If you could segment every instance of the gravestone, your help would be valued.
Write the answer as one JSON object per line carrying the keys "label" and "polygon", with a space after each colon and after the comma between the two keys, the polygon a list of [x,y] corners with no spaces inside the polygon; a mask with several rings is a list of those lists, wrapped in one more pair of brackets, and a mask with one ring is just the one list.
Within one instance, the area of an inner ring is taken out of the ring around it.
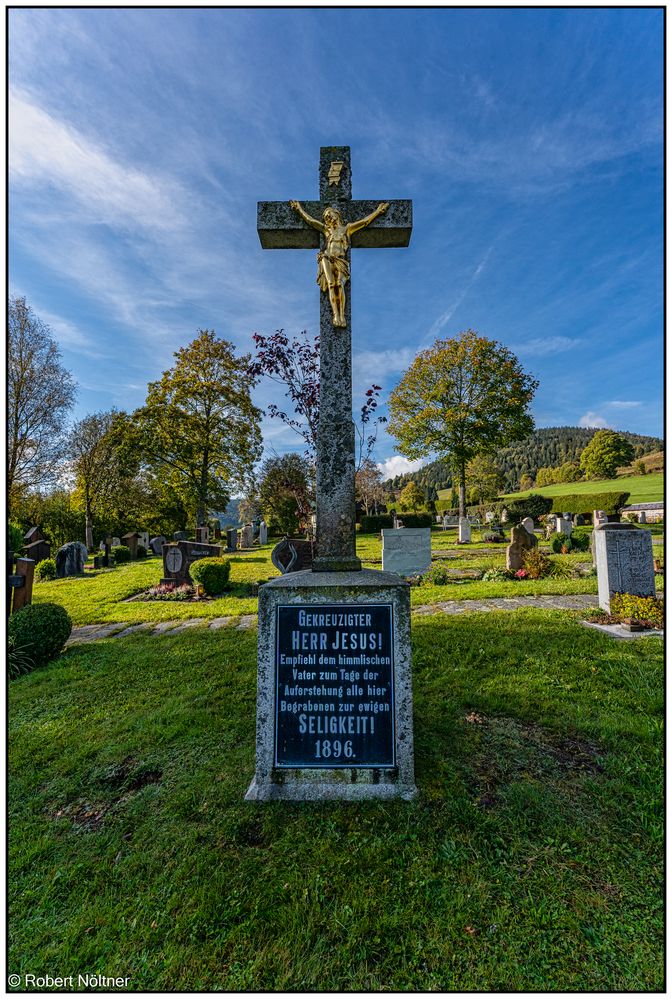
{"label": "gravestone", "polygon": [[525,529],[530,534],[534,535],[534,520],[529,516],[524,518],[521,522],[521,524]]}
{"label": "gravestone", "polygon": [[138,536],[138,544],[143,546],[146,552],[149,550],[149,534],[146,530],[137,532]]}
{"label": "gravestone", "polygon": [[121,545],[121,539],[118,537],[114,536],[111,540],[111,546],[113,547],[117,547]]}
{"label": "gravestone", "polygon": [[487,511],[485,514],[485,519],[487,524],[489,524],[493,522],[495,518],[495,513],[492,511]]}
{"label": "gravestone", "polygon": [[248,524],[243,527],[240,533],[240,550],[246,550],[251,549],[253,546],[254,537],[252,524]]}
{"label": "gravestone", "polygon": [[76,575],[80,575],[84,572],[84,568],[88,555],[87,547],[82,542],[70,542],[60,548],[56,555],[56,574],[59,578]]}
{"label": "gravestone", "polygon": [[266,522],[262,520],[259,526],[259,544],[263,546],[267,544],[268,540],[268,530]]}
{"label": "gravestone", "polygon": [[585,519],[583,515],[584,514],[577,514],[575,520],[576,526],[583,526],[585,523]]}
{"label": "gravestone", "polygon": [[43,539],[39,539],[25,546],[26,557],[36,563],[38,563],[50,557],[51,547],[49,543]]}
{"label": "gravestone", "polygon": [[528,532],[521,524],[511,528],[510,543],[506,550],[506,568],[513,571],[517,571],[524,567],[523,556],[524,558],[524,552],[537,546],[538,543],[535,535]]}
{"label": "gravestone", "polygon": [[404,577],[422,574],[429,569],[431,562],[431,528],[403,528],[401,529],[383,529],[381,533],[383,541],[382,556],[383,571],[397,574]]}
{"label": "gravestone", "polygon": [[458,543],[471,543],[471,524],[467,517],[460,517],[458,524]]}
{"label": "gravestone", "polygon": [[188,534],[184,531],[178,531],[174,533],[173,538],[175,542],[184,541],[188,540]]}
{"label": "gravestone", "polygon": [[302,571],[311,568],[314,554],[314,542],[308,539],[296,539],[284,537],[271,551],[271,563],[283,574]]}
{"label": "gravestone", "polygon": [[213,523],[214,540],[220,540],[222,536],[221,525],[219,519]]}
{"label": "gravestone", "polygon": [[572,530],[572,522],[562,517],[555,517],[555,533],[561,533],[568,537],[571,536]]}
{"label": "gravestone", "polygon": [[129,532],[127,535],[123,536],[122,541],[129,549],[131,553],[131,558],[133,559],[137,558],[137,552],[139,537],[138,532]]}
{"label": "gravestone", "polygon": [[641,530],[630,524],[611,524],[603,525],[594,531],[594,550],[597,569],[599,606],[608,613],[610,612],[610,598],[615,593],[625,593],[640,596],[655,596],[655,579],[652,540],[650,532]]}
{"label": "gravestone", "polygon": [[197,543],[204,544],[209,544],[209,530],[208,526],[197,526],[195,532],[195,538]]}
{"label": "gravestone", "polygon": [[311,570],[285,574],[259,587],[257,742],[255,775],[246,795],[247,800],[410,799],[415,796],[410,660],[410,592],[408,584],[392,573],[363,570],[355,549],[355,438],[352,417],[352,369],[350,313],[350,247],[407,245],[411,228],[411,202],[354,202],[351,197],[350,149],[346,147],[321,148],[319,178],[320,202],[259,203],[258,226],[262,247],[319,248],[320,326],[320,417],[317,434],[316,551]]}
{"label": "gravestone", "polygon": [[219,557],[222,553],[221,546],[185,541],[179,541],[172,544],[167,543],[162,547],[164,576],[161,580],[162,584],[174,583],[178,585],[193,583],[189,570],[191,565],[197,560],[207,557]]}
{"label": "gravestone", "polygon": [[236,528],[232,528],[226,530],[227,542],[227,551],[236,551],[238,546],[238,532]]}
{"label": "gravestone", "polygon": [[167,543],[167,539],[163,536],[158,536],[151,539],[149,543],[149,547],[155,555],[162,555],[163,545]]}

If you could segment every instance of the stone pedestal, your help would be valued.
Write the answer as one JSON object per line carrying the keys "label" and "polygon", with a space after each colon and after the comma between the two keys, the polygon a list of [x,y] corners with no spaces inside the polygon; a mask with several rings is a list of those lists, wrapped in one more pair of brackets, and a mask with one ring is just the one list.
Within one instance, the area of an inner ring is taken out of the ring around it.
{"label": "stone pedestal", "polygon": [[599,606],[609,613],[611,596],[615,593],[625,593],[641,596],[655,596],[655,579],[653,557],[652,538],[650,532],[641,530],[629,524],[611,524],[607,523],[593,531],[593,541],[595,561],[597,568]]}
{"label": "stone pedestal", "polygon": [[247,800],[320,800],[413,799],[417,793],[414,778],[412,712],[409,586],[397,576],[379,571],[321,572],[307,570],[276,578],[260,588],[259,603],[256,773],[246,795]]}

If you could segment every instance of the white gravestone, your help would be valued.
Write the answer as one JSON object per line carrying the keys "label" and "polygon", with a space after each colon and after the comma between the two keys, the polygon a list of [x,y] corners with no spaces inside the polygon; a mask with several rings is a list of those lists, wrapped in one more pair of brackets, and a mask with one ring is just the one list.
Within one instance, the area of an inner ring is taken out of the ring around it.
{"label": "white gravestone", "polygon": [[524,518],[521,522],[522,525],[529,534],[534,534],[534,520],[529,516]]}
{"label": "white gravestone", "polygon": [[615,593],[626,593],[639,596],[655,596],[655,585],[652,538],[650,533],[630,526],[613,524],[604,526],[594,532],[595,559],[597,567],[599,607],[610,613],[610,598]]}
{"label": "white gravestone", "polygon": [[267,544],[268,538],[268,530],[266,522],[262,520],[259,526],[259,544],[263,545]]}
{"label": "white gravestone", "polygon": [[431,562],[431,528],[398,528],[398,529],[382,529],[383,545],[383,571],[395,573],[405,577],[424,573],[429,569]]}
{"label": "white gravestone", "polygon": [[607,523],[607,516],[605,512],[601,510],[593,510],[593,523],[594,527],[596,527],[603,523]]}
{"label": "white gravestone", "polygon": [[468,518],[460,516],[458,526],[458,543],[471,543],[471,524]]}
{"label": "white gravestone", "polygon": [[555,533],[561,533],[567,536],[571,536],[572,530],[572,525],[571,521],[569,521],[562,517],[555,517]]}
{"label": "white gravestone", "polygon": [[485,515],[485,519],[487,524],[490,524],[495,519],[495,515],[493,511],[487,511]]}

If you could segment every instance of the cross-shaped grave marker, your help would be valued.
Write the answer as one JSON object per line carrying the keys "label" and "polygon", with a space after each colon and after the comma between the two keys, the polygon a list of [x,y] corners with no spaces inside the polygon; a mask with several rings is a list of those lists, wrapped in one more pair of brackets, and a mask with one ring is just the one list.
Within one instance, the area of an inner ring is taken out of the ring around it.
{"label": "cross-shaped grave marker", "polygon": [[355,550],[355,432],[352,416],[352,388],[350,262],[350,248],[404,247],[408,245],[412,229],[412,204],[410,200],[383,202],[353,200],[349,146],[320,148],[319,201],[295,202],[258,202],[257,227],[262,247],[269,249],[318,249],[318,281],[320,288],[320,410],[317,447],[317,517],[316,556],[312,571],[349,571],[362,569]]}

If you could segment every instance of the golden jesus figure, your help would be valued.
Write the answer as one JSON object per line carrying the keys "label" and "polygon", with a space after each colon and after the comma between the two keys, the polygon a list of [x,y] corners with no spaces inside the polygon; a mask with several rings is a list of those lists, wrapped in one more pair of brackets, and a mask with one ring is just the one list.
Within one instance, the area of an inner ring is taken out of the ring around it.
{"label": "golden jesus figure", "polygon": [[323,222],[307,214],[299,202],[293,200],[288,203],[309,225],[325,235],[326,247],[318,253],[318,269],[317,280],[322,292],[328,292],[332,310],[333,326],[338,327],[346,327],[345,310],[346,301],[345,286],[350,277],[350,269],[347,255],[352,234],[366,227],[389,208],[389,203],[382,203],[367,217],[351,223],[345,223],[337,208],[329,207],[323,212]]}

